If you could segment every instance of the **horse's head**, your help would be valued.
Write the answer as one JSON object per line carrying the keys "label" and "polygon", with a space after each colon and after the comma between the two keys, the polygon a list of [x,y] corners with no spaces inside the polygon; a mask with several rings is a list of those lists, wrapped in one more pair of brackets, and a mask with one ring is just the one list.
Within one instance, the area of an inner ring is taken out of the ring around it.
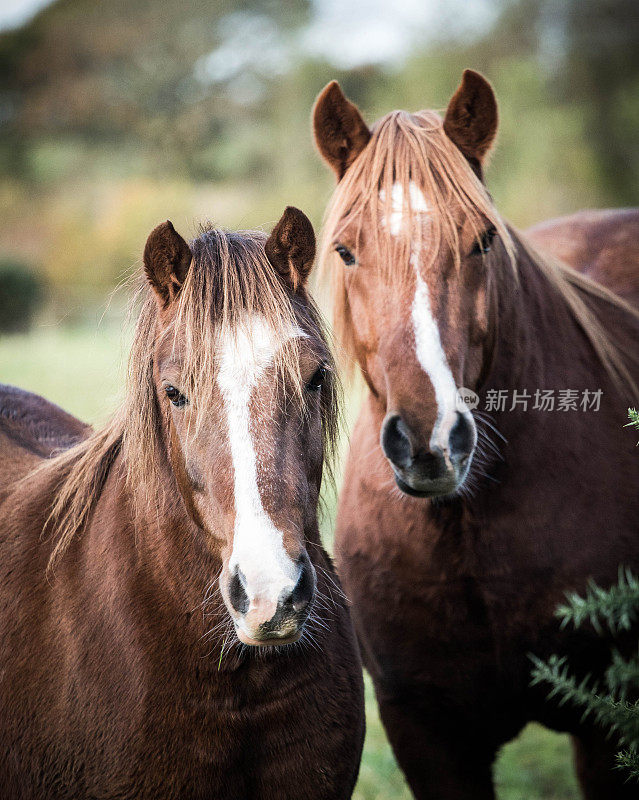
{"label": "horse's head", "polygon": [[311,608],[316,586],[315,571],[306,549],[307,541],[318,543],[317,510],[326,440],[334,429],[334,372],[317,313],[304,288],[315,254],[315,235],[309,221],[298,209],[288,208],[268,239],[262,233],[236,233],[207,229],[188,246],[169,221],[157,227],[148,238],[143,261],[156,308],[148,317],[153,323],[153,383],[165,450],[186,509],[204,536],[205,546],[221,556],[219,588],[240,640],[246,644],[281,644],[298,639]]}
{"label": "horse's head", "polygon": [[338,176],[338,184],[328,211],[323,242],[323,261],[330,266],[334,289],[335,321],[338,333],[359,363],[371,391],[384,411],[380,443],[400,488],[411,495],[432,497],[453,494],[466,479],[477,441],[475,421],[457,389],[477,387],[487,363],[490,338],[490,266],[496,259],[508,261],[508,235],[481,181],[481,168],[497,130],[497,107],[491,86],[478,74],[467,70],[443,120],[433,112],[391,112],[369,130],[357,108],[345,98],[336,82],[329,84],[316,101],[313,118],[317,148]]}

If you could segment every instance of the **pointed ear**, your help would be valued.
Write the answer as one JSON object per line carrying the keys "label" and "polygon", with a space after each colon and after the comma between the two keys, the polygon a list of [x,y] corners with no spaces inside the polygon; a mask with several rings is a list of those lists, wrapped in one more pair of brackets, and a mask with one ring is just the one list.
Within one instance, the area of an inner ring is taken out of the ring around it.
{"label": "pointed ear", "polygon": [[312,225],[304,213],[296,208],[288,206],[285,210],[281,218],[274,228],[265,245],[265,252],[270,262],[277,271],[285,284],[295,292],[304,287],[312,268],[315,255],[316,244],[314,231]]}
{"label": "pointed ear", "polygon": [[460,84],[449,103],[444,120],[444,131],[464,155],[480,178],[482,164],[495,139],[498,125],[498,113],[496,99],[490,83],[480,74],[472,70],[466,69]]}
{"label": "pointed ear", "polygon": [[345,97],[337,81],[333,81],[325,87],[316,100],[312,115],[314,133],[316,145],[320,153],[337,175],[337,180],[341,179],[348,168],[355,160],[369,141],[371,134],[357,107]]}
{"label": "pointed ear", "polygon": [[190,248],[180,234],[176,232],[171,222],[166,221],[155,228],[148,237],[144,251],[143,259],[145,272],[148,280],[155,291],[162,306],[166,306],[175,299],[187,275],[192,258]]}

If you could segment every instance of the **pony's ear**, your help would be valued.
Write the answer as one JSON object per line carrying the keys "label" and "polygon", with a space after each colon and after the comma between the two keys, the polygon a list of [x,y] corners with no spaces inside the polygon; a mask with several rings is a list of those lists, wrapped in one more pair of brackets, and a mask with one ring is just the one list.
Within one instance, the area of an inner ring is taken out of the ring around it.
{"label": "pony's ear", "polygon": [[143,259],[145,272],[148,280],[155,291],[162,305],[166,306],[176,297],[187,275],[192,258],[191,250],[180,234],[176,232],[171,222],[167,220],[155,228],[148,237],[145,247]]}
{"label": "pony's ear", "polygon": [[325,87],[316,100],[312,114],[315,142],[320,153],[337,175],[337,180],[341,179],[348,168],[362,151],[370,139],[371,134],[357,107],[346,98],[337,81],[332,81]]}
{"label": "pony's ear", "polygon": [[304,213],[297,208],[289,206],[285,210],[281,218],[274,228],[265,245],[265,250],[267,257],[286,285],[295,292],[304,287],[312,268],[315,256],[316,244],[314,231],[311,223]]}
{"label": "pony's ear", "polygon": [[481,74],[466,68],[460,84],[448,105],[444,120],[444,131],[464,155],[481,179],[481,166],[495,139],[498,125],[498,114],[496,98],[489,82]]}

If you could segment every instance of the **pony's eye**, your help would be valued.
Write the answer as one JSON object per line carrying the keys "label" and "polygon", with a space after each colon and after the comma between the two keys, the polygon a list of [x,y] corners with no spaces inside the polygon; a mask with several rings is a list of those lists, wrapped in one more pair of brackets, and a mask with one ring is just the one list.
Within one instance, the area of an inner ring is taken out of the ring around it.
{"label": "pony's eye", "polygon": [[355,258],[351,252],[348,248],[342,245],[336,245],[335,250],[340,256],[345,265],[350,266],[354,265],[356,262]]}
{"label": "pony's eye", "polygon": [[493,225],[483,233],[478,241],[476,241],[473,247],[472,254],[476,255],[488,253],[491,249],[492,243],[497,233],[496,229]]}
{"label": "pony's eye", "polygon": [[188,403],[187,399],[178,389],[171,385],[165,387],[165,392],[168,398],[173,405],[177,407],[182,407]]}
{"label": "pony's eye", "polygon": [[325,366],[321,365],[316,371],[306,385],[306,391],[316,392],[320,390],[326,378],[327,370]]}

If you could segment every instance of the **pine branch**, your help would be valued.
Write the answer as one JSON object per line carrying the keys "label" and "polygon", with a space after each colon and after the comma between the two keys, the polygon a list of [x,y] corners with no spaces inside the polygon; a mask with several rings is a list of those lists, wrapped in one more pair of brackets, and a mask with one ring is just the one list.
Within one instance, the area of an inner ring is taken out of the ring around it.
{"label": "pine branch", "polygon": [[[559,657],[553,654],[546,662],[533,655],[529,655],[535,666],[531,673],[532,677],[531,684],[533,686],[543,683],[549,683],[552,687],[548,698],[559,696],[559,706],[569,701],[576,705],[587,706],[595,686],[589,687],[591,676],[587,675],[578,685],[575,677],[570,674],[566,657]],[[587,707],[584,718],[591,712]]]}
{"label": "pine branch", "polygon": [[[532,685],[545,683],[551,686],[549,697],[556,697],[561,705],[568,702],[583,709],[582,720],[590,716],[610,735],[615,734],[620,746],[624,748],[617,755],[617,766],[627,772],[630,778],[639,779],[639,700],[629,702],[628,697],[637,698],[639,691],[639,655],[629,660],[624,659],[618,651],[612,651],[610,663],[604,675],[604,687],[600,687],[588,675],[580,681],[571,673],[567,658],[554,655],[545,662],[534,656],[530,656],[533,662]],[[562,621],[562,627],[571,624],[578,628],[588,621],[600,635],[605,625],[613,635],[631,629],[639,616],[639,580],[627,569],[620,567],[618,583],[606,590],[590,579],[584,598],[573,592],[566,595],[567,602],[556,610],[556,614]],[[628,410],[629,423],[625,426],[639,430],[639,412],[634,408]]]}
{"label": "pine branch", "polygon": [[606,624],[611,633],[615,634],[622,630],[629,630],[639,615],[639,580],[627,569],[620,567],[618,583],[608,589],[601,588],[593,580],[589,581],[586,596],[582,597],[576,593],[567,593],[567,604],[560,606],[555,613],[562,621],[562,626],[572,623],[575,627],[579,627],[588,620],[598,633],[602,633],[602,621]]}
{"label": "pine branch", "polygon": [[631,748],[618,752],[616,758],[618,767],[627,771],[631,779],[639,780],[639,755],[635,749],[629,749]]}
{"label": "pine branch", "polygon": [[546,662],[531,655],[535,667],[532,673],[532,686],[543,682],[551,685],[550,697],[559,697],[560,705],[569,702],[584,709],[582,720],[593,714],[597,723],[618,736],[620,743],[631,750],[639,746],[639,702],[633,703],[615,698],[612,693],[600,693],[599,688],[596,684],[590,685],[591,677],[587,676],[580,682],[570,673],[566,658],[560,658],[554,655]]}
{"label": "pine branch", "polygon": [[[633,427],[639,431],[639,412],[634,408],[628,408],[628,417],[630,421],[624,427]],[[639,442],[637,444],[639,447]]]}
{"label": "pine branch", "polygon": [[605,683],[611,693],[623,700],[627,698],[628,694],[636,694],[639,683],[639,656],[628,661],[623,658],[618,651],[613,651],[611,663],[607,669],[605,675]]}

